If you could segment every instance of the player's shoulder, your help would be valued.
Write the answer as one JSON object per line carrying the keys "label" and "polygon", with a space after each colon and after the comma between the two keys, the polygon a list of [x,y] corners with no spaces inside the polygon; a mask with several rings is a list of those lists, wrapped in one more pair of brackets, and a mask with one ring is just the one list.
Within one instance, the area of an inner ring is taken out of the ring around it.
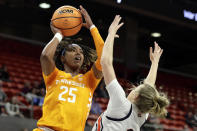
{"label": "player's shoulder", "polygon": [[85,78],[84,79],[84,80],[92,82],[94,82],[96,79],[93,69],[92,68],[83,74],[81,74],[81,77]]}
{"label": "player's shoulder", "polygon": [[149,114],[147,113],[139,113],[139,111],[136,105],[134,104],[132,104],[132,110],[133,110],[132,114],[133,114],[135,119],[133,119],[135,122],[136,120],[136,122],[139,126],[143,125],[143,124],[147,119]]}

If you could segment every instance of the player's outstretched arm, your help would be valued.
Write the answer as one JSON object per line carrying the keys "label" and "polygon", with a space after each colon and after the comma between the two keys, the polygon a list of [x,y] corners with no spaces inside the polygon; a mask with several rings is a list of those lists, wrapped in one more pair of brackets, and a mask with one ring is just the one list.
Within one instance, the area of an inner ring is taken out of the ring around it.
{"label": "player's outstretched arm", "polygon": [[161,49],[159,45],[155,42],[154,43],[154,52],[151,46],[150,49],[150,55],[151,67],[149,71],[149,73],[145,80],[145,83],[151,85],[149,86],[153,86],[154,88],[155,84],[157,75],[158,66],[160,58],[161,54],[162,56],[163,50],[164,49]]}
{"label": "player's outstretched arm", "polygon": [[87,9],[84,9],[81,5],[80,7],[80,11],[83,16],[85,20],[85,23],[83,23],[83,26],[90,30],[92,36],[95,44],[97,55],[97,59],[92,68],[95,76],[98,80],[99,79],[103,77],[102,72],[100,61],[103,47],[104,46],[104,42],[98,30],[93,23],[90,16],[86,10]]}
{"label": "player's outstretched arm", "polygon": [[116,78],[113,66],[113,53],[114,39],[115,37],[119,37],[116,33],[119,28],[123,25],[123,23],[119,24],[121,19],[122,18],[118,15],[116,15],[114,20],[110,26],[108,31],[108,35],[104,45],[102,54],[101,59],[102,72],[103,72],[105,83],[107,85],[113,80]]}
{"label": "player's outstretched arm", "polygon": [[55,67],[55,63],[53,59],[56,49],[57,45],[59,44],[63,37],[63,36],[60,30],[56,28],[51,24],[50,24],[52,32],[54,33],[54,36],[52,40],[46,45],[41,54],[40,59],[42,71],[45,75],[48,75],[53,72],[53,71]]}

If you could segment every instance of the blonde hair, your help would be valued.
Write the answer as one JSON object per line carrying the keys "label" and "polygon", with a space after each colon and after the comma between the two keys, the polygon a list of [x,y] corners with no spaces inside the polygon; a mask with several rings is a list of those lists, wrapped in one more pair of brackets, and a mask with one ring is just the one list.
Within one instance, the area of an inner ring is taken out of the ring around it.
{"label": "blonde hair", "polygon": [[167,97],[164,93],[159,93],[156,88],[151,86],[147,84],[141,84],[139,88],[140,88],[138,92],[138,96],[135,100],[134,103],[140,111],[142,113],[151,113],[157,116],[161,117],[165,117],[167,115],[167,111],[166,108],[169,104],[169,101]]}

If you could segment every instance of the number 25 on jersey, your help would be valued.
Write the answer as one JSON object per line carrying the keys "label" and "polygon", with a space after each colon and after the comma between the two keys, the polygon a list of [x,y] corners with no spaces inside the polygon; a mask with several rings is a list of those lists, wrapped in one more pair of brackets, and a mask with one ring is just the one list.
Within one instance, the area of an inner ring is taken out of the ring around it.
{"label": "number 25 on jersey", "polygon": [[[63,101],[67,101],[71,103],[75,103],[76,99],[76,94],[73,93],[73,91],[77,91],[77,89],[75,88],[69,88],[66,86],[61,86],[60,89],[65,91],[63,91],[63,92],[59,94],[59,100]],[[69,95],[67,99],[63,98],[63,95],[67,93],[69,93]]]}

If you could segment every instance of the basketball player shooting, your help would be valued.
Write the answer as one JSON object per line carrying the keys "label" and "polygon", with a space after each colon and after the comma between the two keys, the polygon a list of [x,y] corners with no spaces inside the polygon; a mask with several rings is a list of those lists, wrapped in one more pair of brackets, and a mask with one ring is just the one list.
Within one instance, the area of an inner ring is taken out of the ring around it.
{"label": "basketball player shooting", "polygon": [[110,97],[109,102],[107,109],[98,119],[93,127],[92,131],[126,131],[130,130],[135,131],[140,131],[140,128],[146,120],[150,112],[151,113],[158,116],[165,116],[167,112],[166,107],[168,106],[169,102],[165,95],[158,92],[155,87],[155,83],[156,79],[158,66],[160,58],[164,50],[160,48],[155,41],[154,48],[154,52],[151,46],[150,51],[150,59],[152,63],[149,73],[143,83],[130,92],[127,99],[125,93],[120,85],[117,80],[116,77],[113,66],[113,54],[114,38],[119,37],[116,33],[119,28],[123,25],[123,23],[119,24],[121,20],[121,16],[117,15],[112,23],[109,28],[108,35],[104,45],[101,60],[102,69],[106,86],[108,92]]}
{"label": "basketball player shooting", "polygon": [[[102,77],[101,67],[100,62],[101,54],[104,42],[99,33],[98,30],[94,25],[87,11],[80,5],[80,11],[84,17],[86,23],[82,24],[87,28],[89,28],[95,43],[97,54],[97,60],[92,57],[96,55],[93,51],[87,47],[72,42],[74,41],[62,41],[63,36],[61,31],[51,25],[52,32],[54,33],[54,37],[52,39],[45,47],[42,52],[40,59],[44,80],[46,87],[46,94],[43,105],[42,110],[42,116],[39,120],[37,124],[38,128],[34,129],[34,131],[83,131],[85,127],[86,120],[90,111],[93,94]],[[91,62],[95,62],[88,72],[85,67]],[[82,70],[87,72],[84,74],[80,73]]]}

